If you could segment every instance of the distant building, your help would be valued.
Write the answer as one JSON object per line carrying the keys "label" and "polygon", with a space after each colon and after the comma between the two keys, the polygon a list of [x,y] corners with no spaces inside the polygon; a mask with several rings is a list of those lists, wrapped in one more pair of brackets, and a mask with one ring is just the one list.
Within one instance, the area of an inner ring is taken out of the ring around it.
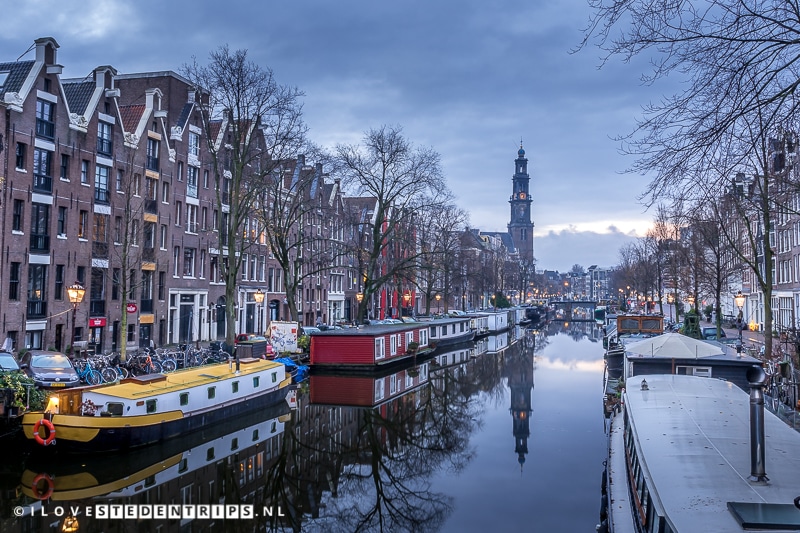
{"label": "distant building", "polygon": [[518,157],[515,161],[515,172],[512,178],[512,194],[509,201],[510,205],[510,220],[508,224],[508,232],[480,232],[484,235],[495,237],[500,239],[510,255],[516,257],[519,261],[532,264],[534,257],[533,232],[534,224],[531,219],[531,208],[532,200],[529,189],[530,176],[527,171],[527,161],[522,143],[518,151]]}

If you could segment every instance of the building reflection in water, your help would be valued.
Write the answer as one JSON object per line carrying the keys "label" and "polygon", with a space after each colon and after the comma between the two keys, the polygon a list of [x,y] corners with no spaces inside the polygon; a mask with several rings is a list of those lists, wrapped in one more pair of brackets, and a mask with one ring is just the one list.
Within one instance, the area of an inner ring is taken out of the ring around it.
{"label": "building reflection in water", "polygon": [[530,419],[532,411],[532,393],[534,385],[534,365],[535,335],[532,331],[530,334],[523,337],[518,345],[519,349],[507,353],[504,359],[504,372],[510,392],[510,406],[509,411],[512,417],[512,430],[515,441],[515,451],[520,468],[522,470],[528,451],[528,439],[530,435]]}

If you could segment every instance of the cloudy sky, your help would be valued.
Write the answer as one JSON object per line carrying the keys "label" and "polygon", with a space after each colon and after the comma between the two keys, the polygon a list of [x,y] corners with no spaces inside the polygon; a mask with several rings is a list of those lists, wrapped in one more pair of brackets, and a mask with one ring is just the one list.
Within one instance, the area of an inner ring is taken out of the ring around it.
{"label": "cloudy sky", "polygon": [[620,155],[614,136],[630,131],[643,106],[658,96],[639,82],[642,66],[615,62],[598,70],[600,53],[595,47],[570,54],[579,43],[590,13],[585,0],[561,2],[532,2],[521,0],[400,1],[389,2],[302,0],[279,2],[243,0],[205,1],[25,0],[4,11],[0,24],[0,62],[18,59],[38,37],[53,36],[60,45],[59,61],[64,67],[63,77],[83,77],[100,65],[112,65],[121,73],[169,70],[178,71],[195,56],[204,63],[210,51],[225,43],[233,49],[247,49],[252,60],[273,70],[279,83],[298,87],[305,93],[304,112],[312,141],[323,146],[359,142],[366,130],[383,125],[401,125],[411,143],[432,147],[441,154],[445,176],[461,207],[470,213],[471,226],[488,231],[505,231],[509,218],[509,200],[517,150],[521,138],[529,160],[537,267],[567,271],[573,264],[611,266],[617,263],[619,246],[645,231],[652,217],[636,200],[647,182],[645,177],[622,173],[633,161]]}

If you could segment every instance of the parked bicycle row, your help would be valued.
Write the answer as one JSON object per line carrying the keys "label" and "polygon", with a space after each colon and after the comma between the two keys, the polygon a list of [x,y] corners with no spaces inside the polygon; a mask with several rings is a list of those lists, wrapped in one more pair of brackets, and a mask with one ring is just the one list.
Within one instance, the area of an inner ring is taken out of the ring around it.
{"label": "parked bicycle row", "polygon": [[191,347],[183,349],[147,349],[134,353],[128,354],[125,362],[121,361],[120,354],[116,353],[100,355],[95,355],[82,359],[76,359],[73,363],[81,381],[91,385],[114,382],[132,376],[171,372],[181,368],[185,368],[220,362],[226,360],[228,356],[225,352],[214,351],[207,348],[196,349]]}

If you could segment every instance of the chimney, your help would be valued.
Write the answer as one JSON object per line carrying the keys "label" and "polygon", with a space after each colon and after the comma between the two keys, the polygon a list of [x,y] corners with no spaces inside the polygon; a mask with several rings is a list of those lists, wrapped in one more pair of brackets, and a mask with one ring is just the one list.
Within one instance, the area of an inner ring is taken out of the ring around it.
{"label": "chimney", "polygon": [[766,379],[766,375],[762,367],[754,365],[747,372],[746,377],[750,386],[750,439],[751,473],[748,479],[752,482],[767,483],[769,480],[765,472],[765,460],[764,397],[763,389]]}

